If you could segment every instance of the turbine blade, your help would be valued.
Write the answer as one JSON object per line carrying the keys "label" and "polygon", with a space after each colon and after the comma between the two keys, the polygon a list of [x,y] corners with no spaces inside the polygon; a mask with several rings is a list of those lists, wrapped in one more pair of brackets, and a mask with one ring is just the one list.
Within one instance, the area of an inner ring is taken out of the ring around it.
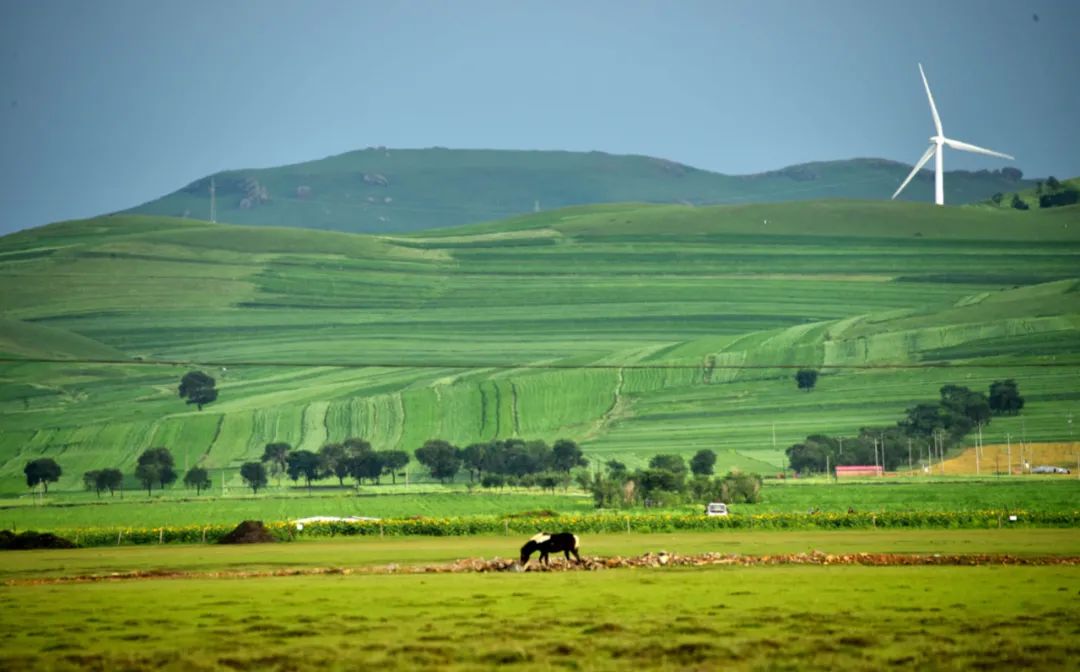
{"label": "turbine blade", "polygon": [[980,147],[959,141],[946,138],[944,140],[945,144],[954,149],[976,153],[1002,158],[1010,160],[1015,160],[1013,156]]}
{"label": "turbine blade", "polygon": [[931,109],[936,129],[938,135],[943,135],[942,124],[926,77],[921,64],[918,65],[920,71]]}
{"label": "turbine blade", "polygon": [[937,146],[932,144],[913,169],[901,185],[893,195],[892,199],[896,198],[914,177],[933,156]]}

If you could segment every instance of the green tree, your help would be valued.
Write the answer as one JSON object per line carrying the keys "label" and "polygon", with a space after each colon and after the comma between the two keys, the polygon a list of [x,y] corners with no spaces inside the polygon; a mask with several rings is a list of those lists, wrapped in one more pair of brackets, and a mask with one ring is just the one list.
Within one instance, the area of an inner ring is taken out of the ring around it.
{"label": "green tree", "polygon": [[585,458],[581,449],[574,441],[566,439],[556,440],[552,448],[552,460],[553,468],[559,471],[568,472],[577,467],[583,467],[588,465],[588,460]]}
{"label": "green tree", "polygon": [[703,449],[698,451],[690,461],[690,468],[692,473],[697,476],[708,476],[713,474],[717,457],[715,453],[708,449]]}
{"label": "green tree", "polygon": [[483,473],[490,460],[490,454],[495,448],[489,443],[473,443],[462,449],[461,454],[463,465],[469,473],[470,484],[477,480],[482,480]]}
{"label": "green tree", "polygon": [[189,469],[184,476],[183,481],[184,485],[190,488],[196,488],[197,495],[201,494],[201,490],[210,488],[211,482],[207,469],[200,466],[196,466]]}
{"label": "green tree", "polygon": [[1057,178],[1053,176],[1049,176],[1046,181],[1046,187],[1051,191],[1056,191],[1061,188],[1061,184]]}
{"label": "green tree", "polygon": [[612,459],[605,462],[604,466],[609,477],[616,480],[623,481],[625,478],[629,471],[627,467],[623,462],[613,459]]}
{"label": "green tree", "polygon": [[673,454],[659,454],[653,456],[649,462],[650,469],[658,469],[668,471],[680,477],[684,477],[687,473],[687,466],[682,456]]}
{"label": "green tree", "polygon": [[402,469],[406,467],[410,460],[409,453],[399,450],[388,450],[386,451],[378,451],[378,455],[382,465],[382,475],[391,475],[392,479],[392,483],[396,484],[396,476]]}
{"label": "green tree", "polygon": [[266,466],[262,462],[256,461],[252,461],[241,464],[240,473],[242,478],[247,485],[252,488],[253,494],[257,494],[258,488],[266,486],[268,478]]}
{"label": "green tree", "polygon": [[111,496],[113,496],[116,490],[122,488],[123,482],[123,474],[119,469],[113,468],[107,468],[98,472],[97,487],[109,490]]}
{"label": "green tree", "polygon": [[148,490],[150,496],[153,483],[158,483],[161,489],[177,480],[177,474],[174,468],[174,458],[168,449],[164,447],[154,447],[146,450],[139,456],[135,472],[136,476]]}
{"label": "green tree", "polygon": [[103,489],[99,486],[100,470],[94,470],[90,471],[84,472],[83,477],[84,488],[89,491],[94,490],[99,498]]}
{"label": "green tree", "polygon": [[995,381],[990,385],[988,404],[993,413],[999,415],[1016,415],[1024,406],[1025,400],[1019,393],[1018,386],[1015,380],[1010,379],[1003,381]]}
{"label": "green tree", "polygon": [[1011,208],[1019,210],[1028,210],[1029,208],[1028,204],[1017,194],[1014,193],[1011,202]]}
{"label": "green tree", "polygon": [[43,485],[46,495],[48,491],[48,484],[51,482],[57,482],[62,473],[61,467],[51,458],[38,458],[27,463],[24,467],[24,472],[28,487],[32,488],[39,484]]}
{"label": "green tree", "polygon": [[349,458],[349,472],[352,477],[356,479],[358,485],[362,484],[364,478],[368,479],[377,485],[383,472],[385,466],[380,452],[369,449],[360,452]]}
{"label": "green tree", "polygon": [[265,445],[263,454],[260,460],[270,465],[270,473],[278,479],[278,484],[280,487],[280,476],[286,472],[288,456],[292,448],[288,443],[278,442],[273,442]]}
{"label": "green tree", "polygon": [[218,394],[215,388],[215,379],[201,371],[193,371],[184,375],[178,389],[179,396],[185,399],[187,404],[196,404],[200,412],[204,406],[216,400]]}
{"label": "green tree", "polygon": [[1000,205],[1004,197],[1004,196],[1000,191],[992,195],[991,200],[995,205]]}
{"label": "green tree", "polygon": [[318,479],[321,475],[320,468],[321,461],[318,455],[310,451],[305,450],[295,451],[290,453],[287,459],[287,474],[291,480],[295,482],[302,477],[305,481],[309,494],[311,490],[311,482]]}
{"label": "green tree", "polygon": [[816,386],[818,375],[818,371],[811,369],[799,369],[794,376],[797,383],[798,389],[806,390],[808,392]]}
{"label": "green tree", "polygon": [[344,486],[344,478],[348,476],[350,471],[347,450],[343,444],[331,443],[323,446],[319,452],[319,457],[322,462],[320,468],[323,473],[335,475],[339,480],[339,485]]}
{"label": "green tree", "polygon": [[428,469],[432,477],[444,483],[452,480],[460,469],[462,462],[458,449],[444,440],[434,439],[427,442],[415,451],[416,459]]}

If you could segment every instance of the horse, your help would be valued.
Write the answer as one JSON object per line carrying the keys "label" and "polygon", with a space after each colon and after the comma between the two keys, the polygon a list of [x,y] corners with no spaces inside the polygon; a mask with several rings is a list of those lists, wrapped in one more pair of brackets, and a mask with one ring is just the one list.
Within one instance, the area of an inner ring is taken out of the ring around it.
{"label": "horse", "polygon": [[549,565],[549,553],[563,552],[567,561],[569,561],[571,552],[579,565],[582,562],[578,551],[579,547],[579,537],[569,532],[555,533],[540,532],[529,539],[521,548],[520,560],[522,566],[526,565],[534,552],[540,551],[540,564]]}

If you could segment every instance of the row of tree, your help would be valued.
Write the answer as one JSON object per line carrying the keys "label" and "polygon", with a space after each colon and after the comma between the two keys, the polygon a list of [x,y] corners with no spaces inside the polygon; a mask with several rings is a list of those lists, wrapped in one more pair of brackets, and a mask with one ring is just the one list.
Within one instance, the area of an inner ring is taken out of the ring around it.
{"label": "row of tree", "polygon": [[754,503],[759,501],[762,481],[759,475],[730,472],[722,477],[713,477],[717,454],[708,449],[697,452],[690,461],[689,470],[682,456],[671,454],[659,454],[651,457],[647,468],[630,471],[622,462],[615,460],[606,461],[604,470],[593,473],[583,472],[579,475],[579,483],[592,494],[595,505],[599,508],[620,508],[640,505],[665,507],[688,503],[704,503],[716,501],[728,503]]}
{"label": "row of tree", "polygon": [[444,482],[452,481],[463,468],[468,471],[470,483],[480,483],[490,487],[499,487],[510,478],[518,479],[545,473],[568,475],[574,468],[587,466],[588,462],[578,445],[573,441],[565,439],[556,440],[552,446],[541,440],[528,441],[515,438],[474,443],[463,448],[459,448],[441,439],[430,440],[415,451],[416,459],[427,468],[432,477]]}
{"label": "row of tree", "polygon": [[1024,407],[1024,401],[1014,380],[994,381],[989,390],[989,395],[956,385],[945,385],[940,390],[940,398],[934,402],[920,403],[906,410],[905,417],[893,426],[862,428],[855,437],[837,437],[822,435],[810,435],[802,442],[791,446],[786,451],[792,469],[800,473],[824,472],[836,465],[877,465],[887,470],[893,470],[921,455],[941,455],[975,429],[989,424],[994,415],[1015,415]]}

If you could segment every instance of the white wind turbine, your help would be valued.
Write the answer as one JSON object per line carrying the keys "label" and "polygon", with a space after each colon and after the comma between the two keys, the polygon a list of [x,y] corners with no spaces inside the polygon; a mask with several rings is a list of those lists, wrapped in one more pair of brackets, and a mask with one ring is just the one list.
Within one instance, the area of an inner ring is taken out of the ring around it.
{"label": "white wind turbine", "polygon": [[928,98],[937,133],[930,138],[931,145],[892,197],[896,198],[913,178],[933,156],[935,160],[935,204],[944,206],[943,169],[943,144],[955,149],[1013,160],[1012,156],[948,138],[944,136],[940,119],[922,66],[919,63],[919,68]]}

